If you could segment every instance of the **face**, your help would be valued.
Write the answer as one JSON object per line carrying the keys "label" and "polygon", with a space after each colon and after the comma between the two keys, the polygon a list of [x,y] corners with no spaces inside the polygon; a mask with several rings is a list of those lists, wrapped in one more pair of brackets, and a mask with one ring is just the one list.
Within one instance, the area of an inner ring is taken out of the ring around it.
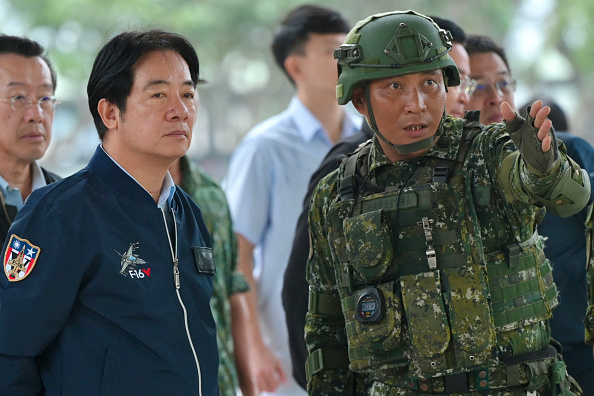
{"label": "face", "polygon": [[[469,100],[469,97],[467,92],[459,86],[455,87],[448,87],[446,106],[446,113],[457,118],[463,118],[465,110]],[[470,72],[469,58],[468,54],[464,48],[464,46],[458,43],[453,43],[452,49],[449,54],[455,63],[459,71],[461,83],[468,77]]]}
{"label": "face", "polygon": [[134,80],[130,94],[127,99],[125,112],[121,113],[114,105],[114,120],[107,119],[108,130],[104,139],[103,145],[110,155],[114,154],[118,161],[147,161],[153,164],[162,164],[167,167],[176,159],[184,155],[190,146],[197,105],[197,94],[186,62],[180,55],[172,50],[150,52],[142,56],[133,68]]}
{"label": "face", "polygon": [[303,54],[293,54],[294,59],[298,68],[298,74],[293,77],[299,88],[303,88],[313,92],[332,96],[332,100],[335,100],[335,91],[338,77],[337,64],[334,58],[334,50],[344,43],[346,35],[341,33],[335,34],[320,34],[310,33],[308,41],[305,43]]}
{"label": "face", "polygon": [[[437,131],[443,115],[446,99],[442,70],[438,69],[420,73],[415,73],[374,80],[370,81],[370,99],[378,130],[393,144],[399,145],[417,142],[434,135]],[[392,161],[409,159],[419,157],[429,149],[410,154],[400,154],[380,139],[379,141],[385,153]],[[369,115],[363,87],[358,87],[353,93],[352,99],[355,108],[369,120]]]}
{"label": "face", "polygon": [[470,63],[471,77],[477,80],[477,87],[470,99],[468,105],[468,110],[481,110],[480,122],[486,125],[496,122],[503,122],[503,116],[501,113],[500,106],[503,101],[507,102],[515,109],[514,97],[515,83],[511,78],[510,73],[503,60],[500,56],[493,52],[472,54],[470,57]]}
{"label": "face", "polygon": [[[39,57],[26,57],[14,54],[0,54],[0,99],[4,100],[0,102],[0,154],[4,160],[11,159],[27,165],[40,158],[45,154],[51,139],[51,129],[54,116],[54,108],[44,110],[36,104],[40,98],[53,96],[54,90],[52,83],[50,70],[46,63]],[[15,97],[26,97],[33,102],[31,106],[13,110],[10,100]]]}

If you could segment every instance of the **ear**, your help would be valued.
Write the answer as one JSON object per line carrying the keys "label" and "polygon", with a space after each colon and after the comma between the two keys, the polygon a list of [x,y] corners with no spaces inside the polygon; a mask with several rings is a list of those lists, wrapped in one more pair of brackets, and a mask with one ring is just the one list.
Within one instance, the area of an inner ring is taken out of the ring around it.
{"label": "ear", "polygon": [[296,80],[300,74],[300,66],[298,57],[294,54],[292,54],[287,57],[284,62],[284,67],[288,75],[295,81],[297,81]]}
{"label": "ear", "polygon": [[367,117],[367,105],[363,87],[359,86],[357,86],[354,90],[351,96],[351,100],[353,104],[353,105],[358,112],[366,117]]}
{"label": "ear", "polygon": [[108,130],[114,130],[118,128],[120,119],[120,111],[118,107],[110,102],[103,98],[99,101],[98,106],[98,112],[104,124]]}

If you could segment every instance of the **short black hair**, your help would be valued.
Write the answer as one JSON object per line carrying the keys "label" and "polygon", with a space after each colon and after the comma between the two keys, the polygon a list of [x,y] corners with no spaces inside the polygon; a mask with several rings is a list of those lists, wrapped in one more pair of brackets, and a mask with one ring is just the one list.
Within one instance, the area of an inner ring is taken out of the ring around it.
{"label": "short black hair", "polygon": [[2,34],[0,36],[0,54],[14,54],[26,57],[40,57],[47,65],[50,71],[52,83],[53,92],[55,92],[57,84],[57,76],[52,64],[49,59],[43,46],[37,42],[24,37],[6,35]]}
{"label": "short black hair", "polygon": [[511,69],[509,65],[508,60],[504,48],[496,43],[493,39],[488,36],[480,35],[469,35],[466,41],[465,48],[469,56],[476,54],[493,52],[501,57],[511,75]]}
{"label": "short black hair", "polygon": [[431,19],[442,29],[450,31],[452,37],[452,41],[459,44],[464,45],[466,44],[467,36],[465,32],[459,25],[452,21],[447,19],[439,18],[441,17],[430,16]]}
{"label": "short black hair", "polygon": [[543,102],[543,106],[549,106],[551,110],[547,117],[551,120],[556,131],[569,132],[569,124],[566,115],[564,111],[558,103],[549,97],[543,97],[535,96],[529,100],[522,106],[519,107],[519,112],[523,117],[527,117],[527,108],[532,105],[535,101],[540,100]]}
{"label": "short black hair", "polygon": [[306,4],[298,7],[289,12],[275,33],[272,45],[272,49],[276,62],[283,71],[288,75],[285,69],[284,63],[287,57],[294,53],[298,53],[303,54],[304,45],[309,38],[309,33],[322,34],[349,33],[350,29],[348,22],[336,11],[318,5]]}
{"label": "short black hair", "polygon": [[119,34],[107,42],[99,52],[94,62],[87,86],[88,102],[100,140],[102,141],[107,129],[98,112],[98,104],[101,99],[105,99],[119,108],[123,114],[126,109],[126,101],[131,91],[134,81],[133,68],[141,57],[150,52],[171,50],[179,54],[187,63],[194,86],[200,82],[199,73],[199,61],[197,53],[191,43],[183,36],[161,30],[153,29],[145,31],[130,31]]}

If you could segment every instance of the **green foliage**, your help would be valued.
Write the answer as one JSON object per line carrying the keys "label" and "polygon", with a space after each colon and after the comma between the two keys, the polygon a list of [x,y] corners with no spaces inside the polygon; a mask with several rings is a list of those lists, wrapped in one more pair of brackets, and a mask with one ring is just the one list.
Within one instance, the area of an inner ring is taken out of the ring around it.
{"label": "green foliage", "polygon": [[[58,69],[62,99],[86,105],[86,83],[95,55],[103,43],[123,30],[150,28],[154,27],[174,31],[188,37],[195,46],[201,60],[201,73],[210,83],[200,88],[203,106],[211,121],[208,127],[210,149],[205,152],[226,156],[245,133],[257,122],[282,110],[292,94],[292,87],[272,59],[270,45],[275,28],[289,10],[308,0],[68,0],[50,1],[28,0],[8,0],[12,12],[4,16],[0,0],[0,27],[12,18],[20,19],[26,28],[25,34],[42,42],[47,48]],[[457,22],[470,34],[486,34],[507,47],[509,53],[531,47],[532,43],[523,40],[507,42],[508,33],[528,21],[547,4],[552,4],[552,12],[545,18],[539,31],[545,38],[543,52],[554,48],[566,58],[575,75],[570,84],[575,97],[585,97],[594,90],[594,76],[591,72],[594,62],[594,30],[589,27],[594,16],[594,3],[590,0],[398,0],[319,0],[311,1],[338,10],[353,24],[371,14],[399,9],[413,9],[424,14],[440,16]],[[547,65],[539,64],[542,53],[538,53],[532,61],[517,65],[510,59],[517,78],[532,90],[541,82],[538,68],[547,71]],[[590,121],[577,118],[577,122],[590,125]],[[592,114],[587,108],[579,114]]]}

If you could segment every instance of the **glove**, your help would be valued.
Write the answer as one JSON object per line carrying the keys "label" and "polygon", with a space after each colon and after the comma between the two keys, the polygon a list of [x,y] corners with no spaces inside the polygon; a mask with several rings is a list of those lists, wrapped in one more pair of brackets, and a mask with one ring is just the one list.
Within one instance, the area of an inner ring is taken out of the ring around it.
{"label": "glove", "polygon": [[516,113],[515,119],[511,121],[504,121],[508,133],[521,155],[527,168],[533,173],[538,174],[547,174],[559,164],[559,157],[556,136],[553,128],[551,127],[549,134],[551,138],[551,149],[546,153],[542,151],[542,142],[537,138],[538,129],[534,124],[534,119],[530,115],[530,105],[527,110],[527,118],[525,119]]}

